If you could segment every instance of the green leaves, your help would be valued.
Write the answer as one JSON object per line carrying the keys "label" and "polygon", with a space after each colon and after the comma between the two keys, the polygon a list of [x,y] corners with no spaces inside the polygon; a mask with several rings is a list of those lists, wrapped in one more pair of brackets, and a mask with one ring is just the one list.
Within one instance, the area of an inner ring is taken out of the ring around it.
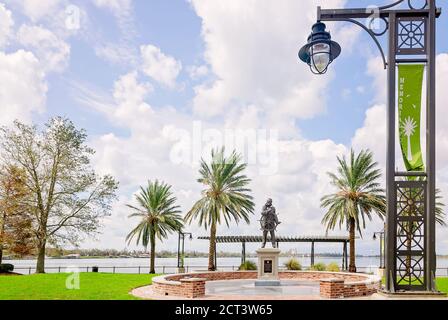
{"label": "green leaves", "polygon": [[110,214],[112,202],[116,199],[117,181],[109,175],[101,176],[96,174],[90,162],[94,151],[86,144],[87,138],[85,130],[76,128],[73,122],[66,118],[57,117],[49,119],[43,128],[15,121],[13,126],[0,128],[1,160],[3,164],[15,165],[25,172],[27,188],[32,195],[29,205],[34,215],[37,236],[41,242],[69,242],[75,244],[79,240],[81,235],[89,235],[97,233],[100,226],[100,219]]}
{"label": "green leaves", "polygon": [[386,209],[386,201],[384,191],[377,180],[381,177],[381,173],[373,159],[373,153],[367,150],[363,150],[357,155],[351,149],[350,159],[342,158],[338,157],[338,164],[337,173],[328,173],[331,180],[331,184],[338,189],[336,193],[324,196],[321,200],[321,207],[328,210],[321,222],[327,226],[327,230],[334,229],[338,224],[340,228],[345,224],[349,223],[350,219],[354,219],[358,232],[361,234],[366,225],[366,219],[371,221],[374,213],[382,219],[384,217]]}
{"label": "green leaves", "polygon": [[190,211],[186,215],[185,220],[190,223],[194,220],[198,220],[199,224],[207,229],[213,223],[220,224],[224,221],[228,227],[233,219],[237,224],[242,220],[249,224],[249,215],[254,213],[254,205],[253,198],[249,193],[251,190],[246,187],[251,181],[243,172],[247,168],[247,164],[243,163],[241,156],[234,151],[227,157],[225,155],[225,148],[218,150],[213,150],[211,163],[209,164],[202,160],[199,171],[200,175],[198,182],[204,185],[204,189],[202,192],[202,198],[196,202]]}
{"label": "green leaves", "polygon": [[137,245],[141,243],[146,249],[150,243],[151,237],[160,239],[161,240],[167,237],[170,232],[179,231],[183,228],[183,220],[180,214],[179,206],[175,205],[177,199],[172,195],[171,186],[157,180],[154,182],[149,181],[146,188],[141,187],[139,192],[136,196],[137,206],[129,205],[127,206],[135,211],[128,217],[136,217],[140,218],[140,222],[127,236],[126,240],[129,244],[135,237]]}

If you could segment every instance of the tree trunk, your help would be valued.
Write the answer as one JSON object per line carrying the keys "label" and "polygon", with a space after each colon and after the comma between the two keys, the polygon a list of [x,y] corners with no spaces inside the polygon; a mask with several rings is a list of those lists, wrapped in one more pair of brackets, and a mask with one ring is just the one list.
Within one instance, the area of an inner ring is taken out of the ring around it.
{"label": "tree trunk", "polygon": [[37,260],[36,273],[39,274],[45,273],[45,260],[46,246],[46,242],[44,239],[43,241],[39,241],[38,248],[38,255]]}
{"label": "tree trunk", "polygon": [[349,223],[349,231],[350,251],[349,271],[350,272],[357,272],[355,260],[355,254],[356,256],[355,249],[355,220],[354,218],[350,218]]}
{"label": "tree trunk", "polygon": [[210,230],[210,238],[209,251],[209,255],[208,270],[211,271],[216,271],[215,259],[216,249],[216,222],[212,222],[212,224]]}
{"label": "tree trunk", "polygon": [[150,245],[151,249],[150,256],[150,274],[155,274],[155,254],[156,256],[155,247],[155,235],[151,235],[150,238]]}
{"label": "tree trunk", "polygon": [[4,213],[2,218],[0,221],[1,225],[0,226],[0,264],[2,263],[3,255],[3,241],[5,230],[6,218],[6,214]]}

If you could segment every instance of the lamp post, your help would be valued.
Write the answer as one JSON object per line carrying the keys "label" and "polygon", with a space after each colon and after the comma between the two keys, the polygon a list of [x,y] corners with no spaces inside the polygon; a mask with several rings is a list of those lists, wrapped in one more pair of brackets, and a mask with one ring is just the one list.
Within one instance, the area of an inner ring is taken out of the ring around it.
{"label": "lamp post", "polygon": [[190,242],[193,238],[193,237],[192,233],[185,232],[179,231],[178,236],[178,247],[177,264],[178,272],[184,273],[184,264],[185,246],[185,236],[189,236]]}
{"label": "lamp post", "polygon": [[[307,43],[299,52],[299,58],[310,66],[312,73],[324,74],[330,65],[339,55],[341,51],[340,46],[332,40],[330,34],[325,29],[324,21],[340,21],[353,23],[365,30],[375,43],[380,52],[388,76],[387,121],[387,144],[386,187],[387,209],[385,236],[385,264],[386,278],[385,291],[390,294],[399,291],[418,291],[437,292],[435,282],[436,259],[435,242],[435,97],[436,20],[441,14],[441,9],[436,7],[436,0],[425,0],[423,6],[417,7],[415,0],[398,0],[390,4],[375,8],[337,9],[322,9],[318,6],[317,21]],[[396,96],[397,78],[397,66],[401,64],[425,64],[427,77],[426,128],[426,172],[395,172],[395,145],[397,100]],[[413,196],[408,200],[414,203],[419,201],[423,208],[409,214],[399,201],[403,190],[412,195],[419,194],[418,199]],[[387,58],[379,39],[387,34],[388,48]],[[385,29],[378,31],[373,29],[374,21],[382,21]],[[405,225],[415,224],[419,228],[410,228]],[[359,19],[367,19],[367,24],[362,23]],[[420,182],[415,177],[425,177]],[[402,181],[407,177],[409,181]]]}

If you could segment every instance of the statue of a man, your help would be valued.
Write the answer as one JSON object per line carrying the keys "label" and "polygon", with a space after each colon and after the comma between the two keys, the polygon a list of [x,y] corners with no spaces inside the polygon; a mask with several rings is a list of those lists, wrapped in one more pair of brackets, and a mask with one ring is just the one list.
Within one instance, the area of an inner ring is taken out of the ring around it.
{"label": "statue of a man", "polygon": [[268,199],[262,210],[262,216],[260,222],[261,222],[261,226],[263,233],[263,241],[262,248],[265,248],[266,245],[268,232],[270,233],[271,239],[272,244],[273,248],[276,248],[276,241],[275,232],[277,227],[279,223],[275,208],[272,204],[272,199]]}

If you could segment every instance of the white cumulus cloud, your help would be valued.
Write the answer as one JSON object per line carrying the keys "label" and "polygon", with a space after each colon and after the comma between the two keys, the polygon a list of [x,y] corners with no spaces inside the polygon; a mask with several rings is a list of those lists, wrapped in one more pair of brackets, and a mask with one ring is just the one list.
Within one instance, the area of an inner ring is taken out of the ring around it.
{"label": "white cumulus cloud", "polygon": [[177,78],[179,74],[182,69],[182,65],[180,61],[177,61],[174,57],[166,55],[161,51],[161,49],[153,45],[145,45],[141,47],[141,53],[143,62],[142,69],[145,74],[161,84],[171,88],[175,87]]}
{"label": "white cumulus cloud", "polygon": [[17,1],[22,8],[24,14],[28,16],[33,22],[37,22],[39,20],[44,17],[53,16],[63,2],[63,0],[17,0]]}
{"label": "white cumulus cloud", "polygon": [[[322,88],[330,81],[331,77],[317,78],[310,73],[306,65],[298,61],[297,53],[306,40],[316,19],[316,5],[323,5],[330,7],[343,7],[345,0],[311,1],[298,1],[294,0],[276,1],[231,0],[219,2],[204,0],[191,0],[192,4],[197,14],[202,20],[202,33],[205,44],[204,57],[216,79],[214,82],[200,85],[195,88],[196,95],[193,102],[195,112],[198,116],[207,117],[220,116],[232,107],[239,108],[241,103],[254,104],[274,115],[268,118],[278,117],[279,113],[286,118],[310,118],[325,111],[325,98],[320,95]],[[344,29],[351,32],[338,33],[338,40],[350,46],[358,34],[351,29]],[[280,127],[284,124],[285,119],[280,119],[276,125]],[[298,18],[298,12],[304,13]]]}
{"label": "white cumulus cloud", "polygon": [[19,30],[17,36],[18,42],[26,48],[33,50],[41,62],[44,70],[47,72],[54,71],[58,72],[62,71],[67,67],[70,54],[70,45],[63,40],[59,38],[51,31],[43,27],[37,26],[22,25]]}
{"label": "white cumulus cloud", "polygon": [[8,54],[0,52],[0,83],[3,83],[0,87],[0,125],[9,125],[16,119],[23,121],[30,122],[33,112],[43,112],[45,109],[47,86],[43,72],[40,67],[38,59],[30,52],[20,50],[14,53]]}
{"label": "white cumulus cloud", "polygon": [[1,48],[8,44],[9,38],[10,38],[12,33],[12,29],[14,25],[14,21],[12,17],[12,13],[6,8],[4,4],[0,3],[0,48]]}

